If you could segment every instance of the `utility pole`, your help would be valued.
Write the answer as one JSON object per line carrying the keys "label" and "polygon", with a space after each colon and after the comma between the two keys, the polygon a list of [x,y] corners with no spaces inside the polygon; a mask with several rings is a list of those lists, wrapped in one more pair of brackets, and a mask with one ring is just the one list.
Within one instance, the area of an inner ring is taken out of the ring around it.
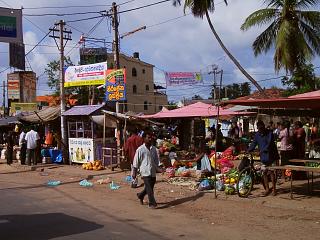
{"label": "utility pole", "polygon": [[[112,4],[112,25],[114,33],[113,47],[114,59],[114,68],[116,69],[120,69],[119,54],[119,36],[118,27],[119,25],[118,20],[117,5],[114,1]],[[120,125],[118,121],[117,122],[116,136],[117,140],[117,163],[120,164],[120,135],[121,137],[120,130]],[[119,103],[119,101],[117,101],[116,104],[116,114],[118,114],[120,110]]]}
{"label": "utility pole", "polygon": [[[64,28],[65,24],[66,23],[62,20],[58,21],[60,22],[55,23],[55,27],[53,29],[49,29],[54,33],[49,37],[55,38],[54,39],[58,48],[60,52],[60,95],[61,117],[61,138],[62,146],[63,158],[65,165],[67,162],[68,156],[66,146],[67,148],[67,144],[66,140],[67,140],[65,125],[65,119],[63,115],[65,111],[65,95],[64,84],[65,80],[64,71],[64,49],[66,44],[69,40],[73,40],[71,38],[71,33],[72,33],[69,29],[69,31]],[[59,36],[54,35],[57,32],[59,32]],[[59,44],[57,43],[56,39],[59,39]],[[56,27],[60,27],[57,30]],[[65,42],[63,41],[66,40]]]}
{"label": "utility pole", "polygon": [[3,117],[7,116],[6,115],[6,112],[5,109],[6,111],[5,106],[6,94],[5,85],[5,81],[3,81]]}

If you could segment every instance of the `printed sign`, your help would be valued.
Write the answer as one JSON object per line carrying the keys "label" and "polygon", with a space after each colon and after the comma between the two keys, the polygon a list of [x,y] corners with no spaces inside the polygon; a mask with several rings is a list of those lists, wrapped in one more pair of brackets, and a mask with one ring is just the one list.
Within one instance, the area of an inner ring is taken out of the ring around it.
{"label": "printed sign", "polygon": [[20,98],[20,82],[19,75],[9,75],[8,73],[8,81],[7,86],[8,84],[8,99],[15,100],[15,99],[19,100]]}
{"label": "printed sign", "polygon": [[104,62],[102,63],[90,64],[86,65],[74,66],[70,66],[66,69],[65,74],[65,81],[64,86],[67,87],[81,86],[94,85],[104,85],[105,83],[105,76],[107,68],[107,64],[108,63]]}
{"label": "printed sign", "polygon": [[19,9],[0,8],[0,42],[5,42],[10,43],[14,42],[19,43],[23,43],[22,24],[22,11],[23,10]]}
{"label": "printed sign", "polygon": [[118,70],[112,69],[110,69],[106,71],[106,101],[119,101],[126,100],[126,70],[124,69],[116,69]]}
{"label": "printed sign", "polygon": [[17,114],[23,112],[33,112],[37,110],[37,103],[21,103],[13,102],[11,103],[10,112],[13,114]]}
{"label": "printed sign", "polygon": [[85,163],[94,161],[94,152],[93,139],[87,138],[69,138],[69,158],[70,158],[72,162],[81,163]]}
{"label": "printed sign", "polygon": [[165,72],[165,76],[167,84],[167,86],[189,85],[197,84],[199,83],[202,83],[203,81],[201,74],[202,73],[196,72]]}

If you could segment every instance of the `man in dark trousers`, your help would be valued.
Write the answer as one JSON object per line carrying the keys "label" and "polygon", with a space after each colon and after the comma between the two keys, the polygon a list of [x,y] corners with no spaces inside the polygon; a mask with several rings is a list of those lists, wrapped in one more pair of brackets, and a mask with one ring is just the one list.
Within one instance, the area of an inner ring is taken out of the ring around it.
{"label": "man in dark trousers", "polygon": [[7,146],[6,157],[8,166],[9,164],[10,166],[13,162],[13,155],[14,139],[14,135],[12,131],[9,131],[9,132],[6,139]]}
{"label": "man in dark trousers", "polygon": [[26,137],[26,133],[24,129],[22,128],[19,138],[20,154],[20,161],[22,165],[24,165],[26,161],[26,157],[27,145],[25,138]]}
{"label": "man in dark trousers", "polygon": [[271,193],[270,192],[268,175],[270,174],[271,176],[273,191],[274,196],[275,194],[275,183],[276,183],[274,174],[273,173],[268,171],[267,167],[272,165],[275,161],[279,160],[279,156],[277,148],[275,143],[275,139],[273,133],[273,131],[266,128],[264,123],[262,121],[258,121],[257,124],[258,131],[255,136],[253,140],[253,141],[249,147],[248,151],[251,152],[258,146],[260,154],[260,160],[262,164],[261,167],[262,172],[263,170],[263,185],[266,191],[262,193],[261,196],[266,196]]}
{"label": "man in dark trousers", "polygon": [[148,195],[149,203],[149,208],[156,208],[157,204],[154,195],[154,186],[156,182],[156,173],[159,169],[159,161],[157,153],[155,146],[152,146],[152,134],[149,132],[144,132],[143,136],[144,144],[139,147],[136,152],[134,157],[133,166],[133,177],[136,177],[138,169],[139,169],[142,178],[144,182],[144,187],[143,191],[136,194],[139,200],[142,205],[145,195]]}
{"label": "man in dark trousers", "polygon": [[136,189],[138,182],[137,176],[134,178],[132,174],[133,172],[133,166],[132,166],[135,154],[138,147],[142,145],[143,143],[144,142],[142,137],[138,136],[138,130],[135,128],[136,129],[132,130],[131,135],[127,140],[125,143],[124,148],[125,154],[131,164],[131,172],[132,182],[131,187]]}

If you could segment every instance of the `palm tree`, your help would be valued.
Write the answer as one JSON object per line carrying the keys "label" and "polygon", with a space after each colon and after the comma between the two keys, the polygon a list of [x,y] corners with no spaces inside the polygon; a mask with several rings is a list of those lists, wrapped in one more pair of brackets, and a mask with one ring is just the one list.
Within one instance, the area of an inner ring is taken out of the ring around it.
{"label": "palm tree", "polygon": [[250,15],[240,28],[244,31],[254,26],[260,26],[266,24],[271,24],[256,39],[252,45],[255,56],[268,51],[274,46],[275,47],[274,62],[275,71],[278,72],[282,68],[291,73],[307,62],[311,60],[315,53],[320,55],[320,11],[307,11],[313,6],[319,6],[320,0],[265,0],[268,3],[267,8],[258,10]]}
{"label": "palm tree", "polygon": [[[188,8],[191,10],[192,14],[196,17],[203,18],[205,15],[212,32],[213,32],[214,35],[221,47],[232,61],[238,68],[255,87],[261,92],[263,92],[262,88],[257,82],[241,65],[237,60],[230,52],[226,47],[220,38],[213,25],[209,15],[209,12],[214,12],[215,8],[214,0],[185,0],[184,3],[184,11]],[[173,0],[173,4],[175,5],[179,5],[181,4],[181,0]],[[227,6],[227,0],[224,0],[224,1]]]}

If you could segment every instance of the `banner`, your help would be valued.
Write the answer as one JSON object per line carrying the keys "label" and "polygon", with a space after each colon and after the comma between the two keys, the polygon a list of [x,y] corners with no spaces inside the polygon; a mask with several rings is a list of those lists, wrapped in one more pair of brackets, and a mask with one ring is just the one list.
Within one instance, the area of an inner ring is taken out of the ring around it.
{"label": "banner", "polygon": [[7,77],[8,81],[7,83],[8,95],[8,99],[13,100],[20,100],[20,81],[19,74],[8,74]]}
{"label": "banner", "polygon": [[19,9],[0,8],[0,42],[4,42],[11,43],[13,42],[18,43],[23,43],[22,24],[22,11],[23,10]]}
{"label": "banner", "polygon": [[17,114],[23,112],[33,112],[37,110],[37,103],[23,103],[11,102],[10,112],[13,114]]}
{"label": "banner", "polygon": [[110,69],[106,71],[106,101],[121,101],[126,100],[126,69],[120,69],[116,70],[114,69]]}
{"label": "banner", "polygon": [[196,84],[204,82],[203,81],[201,74],[202,73],[196,72],[165,72],[165,76],[167,84],[167,86],[172,86],[187,85],[191,85]]}
{"label": "banner", "polygon": [[94,85],[104,85],[105,83],[105,77],[107,68],[107,64],[108,63],[104,62],[103,63],[99,63],[86,65],[74,66],[70,66],[66,69],[65,74],[65,81],[64,86],[67,87],[81,86]]}
{"label": "banner", "polygon": [[89,138],[69,138],[69,156],[72,162],[81,163],[85,163],[94,161],[94,152],[93,139]]}

